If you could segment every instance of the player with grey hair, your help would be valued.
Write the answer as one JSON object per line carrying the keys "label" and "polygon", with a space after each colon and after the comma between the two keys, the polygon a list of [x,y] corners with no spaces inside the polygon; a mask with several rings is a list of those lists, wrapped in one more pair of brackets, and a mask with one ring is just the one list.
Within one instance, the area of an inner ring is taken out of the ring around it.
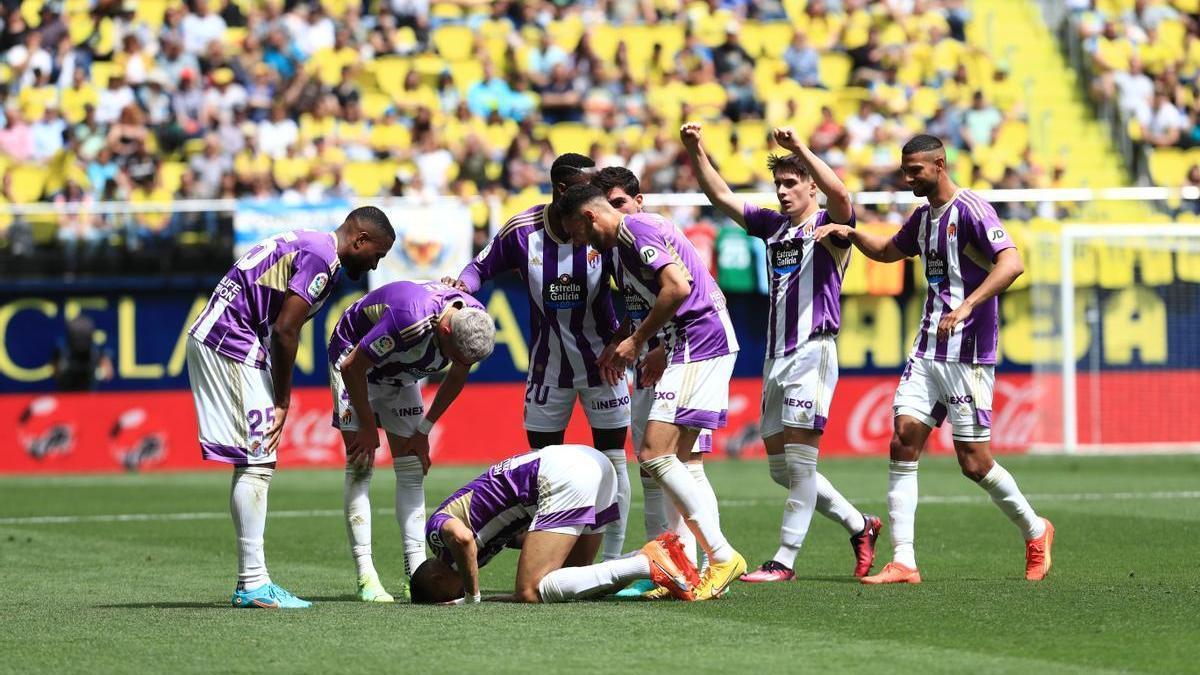
{"label": "player with grey hair", "polygon": [[[437,282],[420,283],[403,281],[391,283],[370,292],[348,308],[333,331],[328,351],[334,406],[333,425],[342,432],[347,454],[344,501],[347,530],[358,571],[358,597],[365,602],[391,602],[394,598],[384,590],[373,564],[369,488],[379,441],[378,427],[382,426],[387,436],[396,476],[396,514],[404,539],[406,577],[425,560],[425,505],[423,479],[430,466],[429,435],[433,426],[463,389],[471,366],[492,354],[495,335],[494,322],[475,297]],[[422,378],[449,368],[427,412],[424,407],[419,383]]]}

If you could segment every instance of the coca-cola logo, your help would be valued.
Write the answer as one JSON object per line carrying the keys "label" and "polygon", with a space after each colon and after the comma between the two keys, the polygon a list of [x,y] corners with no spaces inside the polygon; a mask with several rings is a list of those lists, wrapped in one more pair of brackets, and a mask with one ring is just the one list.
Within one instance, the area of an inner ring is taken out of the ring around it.
{"label": "coca-cola logo", "polygon": [[881,443],[886,443],[892,434],[893,420],[891,403],[896,388],[892,383],[883,382],[872,388],[856,402],[847,420],[847,438],[853,451],[864,454],[877,452]]}

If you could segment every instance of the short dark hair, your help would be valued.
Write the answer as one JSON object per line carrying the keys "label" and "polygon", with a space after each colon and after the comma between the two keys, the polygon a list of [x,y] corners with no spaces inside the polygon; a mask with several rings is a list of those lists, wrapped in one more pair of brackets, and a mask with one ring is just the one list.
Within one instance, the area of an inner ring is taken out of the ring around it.
{"label": "short dark hair", "polygon": [[[452,601],[464,597],[465,591],[460,577],[443,561],[437,558],[429,558],[414,571],[410,583],[410,596],[412,604],[437,604]],[[458,584],[452,583],[451,579],[456,580]]]}
{"label": "short dark hair", "polygon": [[810,177],[809,173],[807,168],[798,155],[794,154],[780,155],[770,154],[767,159],[767,168],[775,176],[782,174],[793,174],[806,179]]}
{"label": "short dark hair", "polygon": [[612,166],[602,169],[591,179],[591,184],[600,189],[605,196],[614,188],[619,188],[632,198],[640,193],[640,181],[634,173],[625,167]]}
{"label": "short dark hair", "polygon": [[346,220],[354,220],[361,228],[374,230],[374,232],[388,239],[395,240],[396,236],[394,229],[385,213],[379,208],[372,206],[365,206],[354,209],[348,216]]}
{"label": "short dark hair", "polygon": [[563,193],[558,201],[559,213],[570,216],[577,213],[582,206],[594,200],[598,199],[605,202],[605,193],[598,187],[589,182],[577,184],[569,188]]}
{"label": "short dark hair", "polygon": [[941,140],[935,136],[927,134],[919,134],[908,141],[902,148],[902,155],[908,155],[940,150],[944,150],[944,146]]}
{"label": "short dark hair", "polygon": [[552,182],[558,183],[564,182],[582,172],[582,170],[594,167],[595,163],[590,157],[576,153],[564,153],[555,159],[552,164],[550,173]]}

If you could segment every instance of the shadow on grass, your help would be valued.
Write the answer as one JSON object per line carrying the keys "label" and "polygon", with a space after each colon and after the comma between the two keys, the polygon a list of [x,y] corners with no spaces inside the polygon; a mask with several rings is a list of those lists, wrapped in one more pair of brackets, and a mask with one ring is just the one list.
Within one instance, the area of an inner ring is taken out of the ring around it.
{"label": "shadow on grass", "polygon": [[228,601],[214,601],[204,602],[153,602],[106,604],[93,606],[98,609],[230,609],[231,607]]}

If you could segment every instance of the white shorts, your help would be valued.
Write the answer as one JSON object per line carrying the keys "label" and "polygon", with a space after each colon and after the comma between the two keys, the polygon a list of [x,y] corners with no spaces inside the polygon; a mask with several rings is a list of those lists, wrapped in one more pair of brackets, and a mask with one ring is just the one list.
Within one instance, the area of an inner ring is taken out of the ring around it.
{"label": "white shorts", "polygon": [[199,341],[189,337],[186,348],[188,375],[196,407],[202,458],[241,466],[274,463],[277,452],[268,452],[262,443],[265,433],[274,421],[274,400],[271,373],[225,357]]}
{"label": "white shorts", "polygon": [[542,531],[576,535],[604,532],[607,524],[619,519],[619,504],[617,500],[617,479],[615,470],[610,460],[597,450],[583,445],[562,445],[543,448],[538,469],[539,491],[537,507],[528,531]]}
{"label": "white shorts", "polygon": [[729,389],[737,354],[733,353],[710,359],[680,364],[669,364],[654,389],[655,394],[647,420],[664,422],[690,428],[707,429],[722,429],[727,423]]}
{"label": "white shorts", "polygon": [[580,401],[592,429],[620,429],[630,425],[630,398],[627,384],[623,381],[614,386],[605,385],[581,388],[564,388],[535,384],[527,380],[524,413],[524,428],[531,431],[544,432],[555,432],[566,430],[577,396]]}
{"label": "white shorts", "polygon": [[[631,404],[632,413],[631,420],[631,432],[635,454],[640,451],[649,414],[654,398],[655,388],[633,388]],[[702,429],[691,451],[693,453],[711,453],[713,446],[713,432],[709,429]]]}
{"label": "white shorts", "polygon": [[764,366],[761,417],[761,437],[766,438],[784,432],[784,426],[822,431],[825,427],[838,377],[836,338],[830,334],[808,339],[799,345],[796,351],[785,357],[766,359]]}
{"label": "white shorts", "polygon": [[[368,398],[370,405],[376,416],[377,425],[387,432],[403,438],[411,437],[415,432],[417,426],[424,416],[423,401],[420,386],[416,384],[400,386],[368,384]],[[350,401],[343,379],[338,369],[330,366],[330,383],[334,404],[332,425],[342,431],[349,432],[358,431],[359,421]]]}
{"label": "white shorts", "polygon": [[957,440],[973,442],[990,440],[991,419],[994,383],[994,366],[954,362],[943,362],[909,357],[893,401],[894,416],[907,415],[915,418],[931,428],[938,426],[948,417],[953,427],[953,437]]}

